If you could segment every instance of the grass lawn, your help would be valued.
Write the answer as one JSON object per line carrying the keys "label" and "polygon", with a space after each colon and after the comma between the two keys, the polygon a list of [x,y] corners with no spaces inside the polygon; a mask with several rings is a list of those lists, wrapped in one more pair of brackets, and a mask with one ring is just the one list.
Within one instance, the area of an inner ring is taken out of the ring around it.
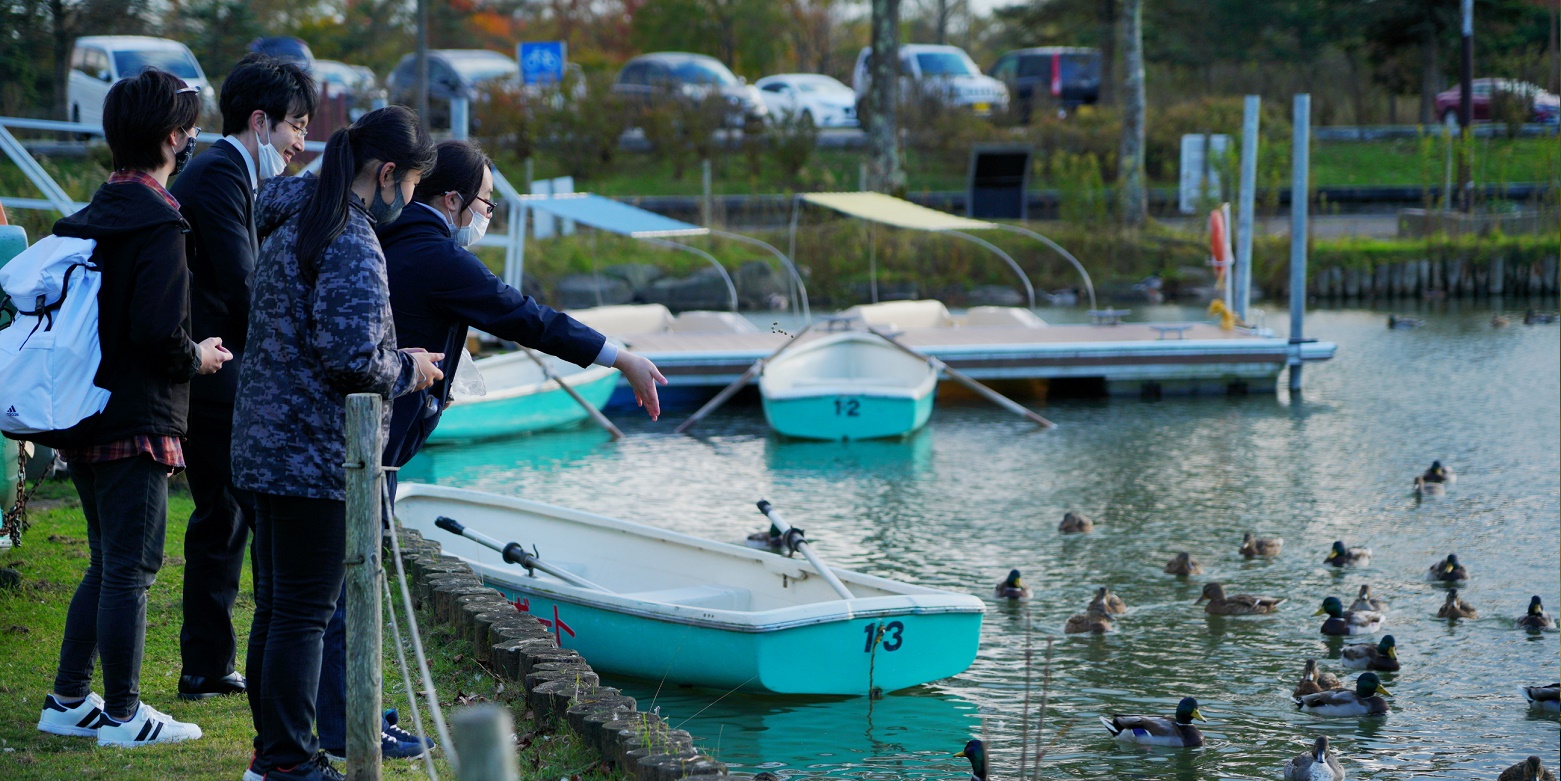
{"label": "grass lawn", "polygon": [[[158,781],[175,778],[237,780],[250,760],[253,732],[246,698],[228,697],[188,703],[175,697],[180,664],[177,636],[181,621],[180,600],[184,530],[192,505],[186,492],[171,493],[164,566],[148,596],[148,625],[141,686],[143,699],[178,719],[200,724],[205,736],[197,741],[132,749],[98,748],[94,739],[61,737],[39,732],[35,727],[43,697],[51,689],[67,606],[87,562],[86,525],[70,483],[50,481],[34,499],[49,509],[30,513],[32,524],[22,548],[0,555],[0,566],[16,568],[25,579],[19,588],[0,590],[0,693],[6,706],[0,710],[0,778],[6,781],[112,779],[116,781]],[[606,770],[570,732],[535,724],[519,699],[514,706],[522,777],[551,780],[578,775],[584,779],[625,777]],[[446,715],[460,702],[513,701],[521,692],[502,688],[497,679],[474,665],[469,644],[427,624],[423,624],[424,645]],[[413,726],[387,625],[384,670],[386,707],[400,707],[403,727]],[[242,654],[253,607],[250,574],[247,567],[234,615]],[[385,778],[427,777],[421,760],[386,762]],[[455,777],[441,751],[435,754],[441,778]],[[95,677],[95,690],[101,692],[101,677]],[[425,710],[424,723],[433,732]]]}
{"label": "grass lawn", "polygon": [[[1439,135],[1420,139],[1389,140],[1365,143],[1339,142],[1314,142],[1312,152],[1312,179],[1314,186],[1356,186],[1385,185],[1441,187],[1445,178],[1447,147]],[[1555,137],[1510,139],[1475,139],[1472,143],[1474,173],[1476,182],[1540,182],[1554,180],[1561,161],[1561,147]]]}

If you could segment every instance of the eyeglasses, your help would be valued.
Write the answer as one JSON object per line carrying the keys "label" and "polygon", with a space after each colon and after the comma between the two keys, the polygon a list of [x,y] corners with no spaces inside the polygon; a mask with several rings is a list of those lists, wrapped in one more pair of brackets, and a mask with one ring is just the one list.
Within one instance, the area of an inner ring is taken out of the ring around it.
{"label": "eyeglasses", "polygon": [[300,125],[284,117],[281,121],[293,128],[300,136],[307,136],[307,124],[303,125]]}
{"label": "eyeglasses", "polygon": [[196,88],[187,86],[183,88],[176,91],[176,95],[193,93],[197,93],[200,91]]}
{"label": "eyeglasses", "polygon": [[[469,206],[473,201],[482,203],[486,208],[481,212],[486,216],[490,217],[494,214],[496,207],[494,203],[487,199],[474,195],[468,202]],[[444,195],[455,195],[464,199],[466,198],[460,193],[455,191],[448,191]]]}
{"label": "eyeglasses", "polygon": [[188,138],[195,139],[199,137],[202,132],[202,128],[198,126],[195,126],[188,131]]}

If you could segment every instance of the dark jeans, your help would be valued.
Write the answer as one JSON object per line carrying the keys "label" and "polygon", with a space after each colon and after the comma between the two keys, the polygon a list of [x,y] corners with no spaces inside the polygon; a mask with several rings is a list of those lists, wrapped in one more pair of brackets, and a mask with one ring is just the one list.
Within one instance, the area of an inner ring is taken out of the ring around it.
{"label": "dark jeans", "polygon": [[257,735],[258,766],[268,769],[288,768],[313,759],[318,747],[314,732],[324,635],[344,582],[345,504],[339,501],[257,494],[255,541],[255,615],[249,639],[247,658],[248,695]]}
{"label": "dark jeans", "polygon": [[248,492],[231,485],[231,409],[203,410],[192,408],[185,453],[188,466],[186,472],[194,505],[184,543],[185,571],[182,596],[183,620],[179,635],[183,675],[220,678],[234,672],[236,659],[236,638],[231,615],[239,587],[246,545],[254,526],[254,497]]}
{"label": "dark jeans", "polygon": [[70,470],[87,523],[90,563],[71,601],[66,619],[54,692],[70,699],[89,694],[95,655],[101,657],[106,712],[119,720],[134,715],[139,706],[139,681],[145,637],[147,592],[162,564],[166,524],[168,468],[144,455],[96,464],[71,464]]}
{"label": "dark jeans", "polygon": [[318,718],[317,729],[320,746],[338,755],[344,755],[345,747],[345,627],[346,595],[344,587],[338,596],[335,609],[325,632],[317,701]]}

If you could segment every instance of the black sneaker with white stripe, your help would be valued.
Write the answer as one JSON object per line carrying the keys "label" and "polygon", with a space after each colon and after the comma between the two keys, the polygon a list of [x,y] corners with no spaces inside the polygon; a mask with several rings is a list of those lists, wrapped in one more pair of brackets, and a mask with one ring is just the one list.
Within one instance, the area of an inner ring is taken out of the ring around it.
{"label": "black sneaker with white stripe", "polygon": [[108,721],[102,709],[103,700],[97,693],[90,693],[86,698],[70,705],[62,704],[52,692],[46,696],[37,727],[40,731],[63,736],[97,736],[97,728]]}
{"label": "black sneaker with white stripe", "polygon": [[142,701],[133,717],[123,722],[105,716],[105,724],[97,729],[98,745],[130,747],[197,739],[203,735],[200,727],[192,723],[179,722]]}

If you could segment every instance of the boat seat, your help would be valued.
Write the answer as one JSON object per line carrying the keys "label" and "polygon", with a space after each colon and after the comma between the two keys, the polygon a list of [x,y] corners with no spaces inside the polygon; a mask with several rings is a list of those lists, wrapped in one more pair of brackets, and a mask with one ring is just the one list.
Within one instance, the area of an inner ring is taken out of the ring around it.
{"label": "boat seat", "polygon": [[748,610],[751,602],[751,592],[746,589],[704,585],[650,591],[626,593],[620,596],[639,600],[688,606],[730,610]]}

